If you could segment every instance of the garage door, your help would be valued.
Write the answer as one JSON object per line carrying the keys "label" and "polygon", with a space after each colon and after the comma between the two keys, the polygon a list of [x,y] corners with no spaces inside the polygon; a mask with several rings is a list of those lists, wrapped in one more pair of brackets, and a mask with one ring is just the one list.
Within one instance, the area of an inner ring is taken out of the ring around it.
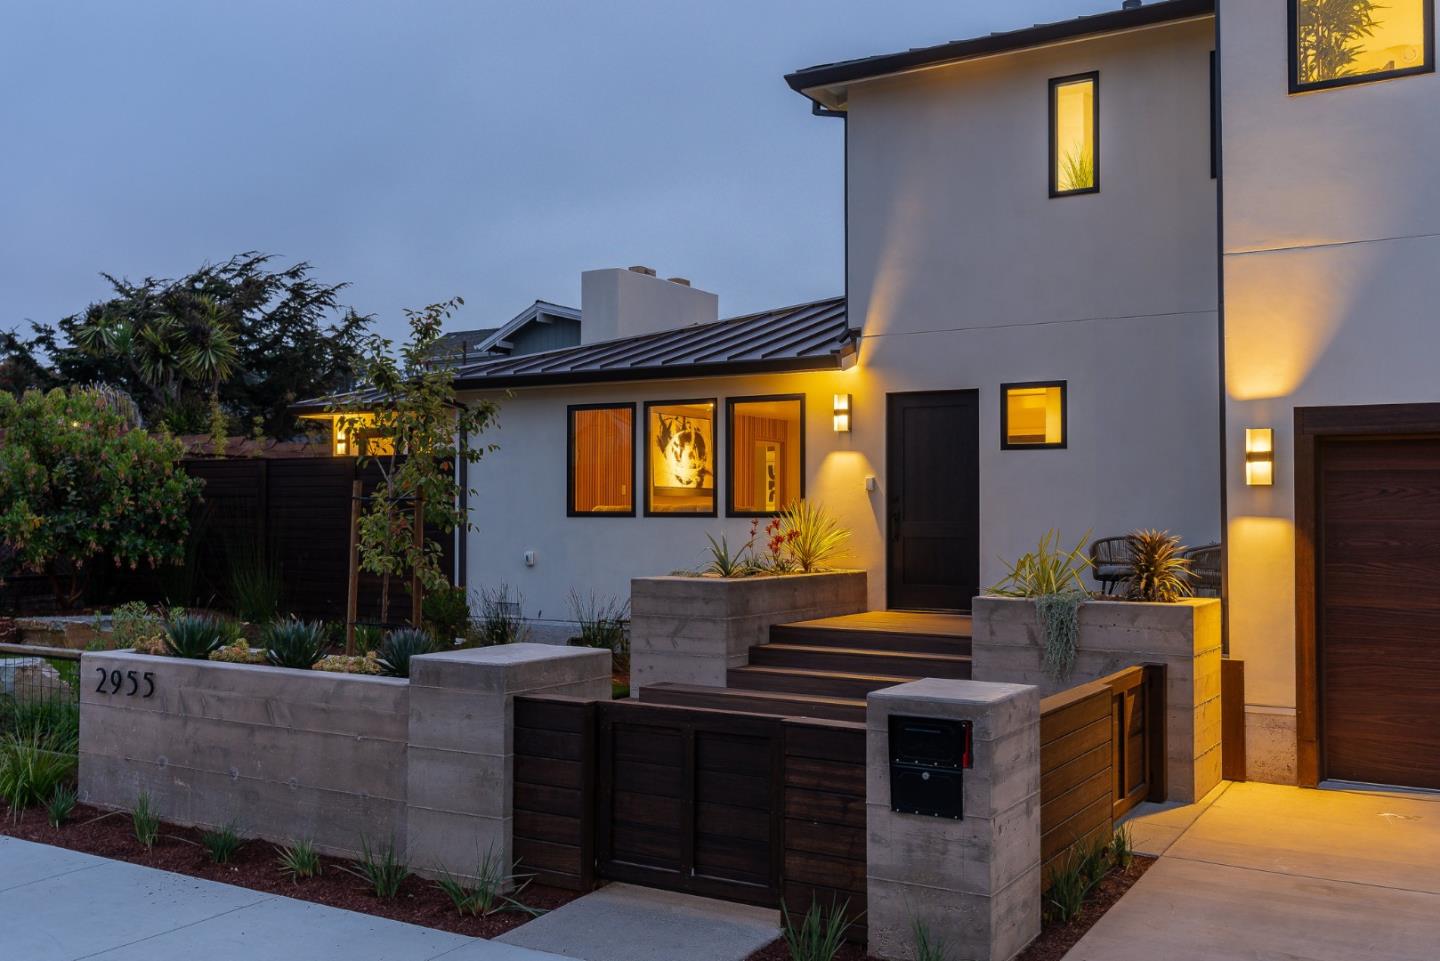
{"label": "garage door", "polygon": [[1324,441],[1319,448],[1318,635],[1323,776],[1327,778],[1440,789],[1440,439],[1366,439]]}

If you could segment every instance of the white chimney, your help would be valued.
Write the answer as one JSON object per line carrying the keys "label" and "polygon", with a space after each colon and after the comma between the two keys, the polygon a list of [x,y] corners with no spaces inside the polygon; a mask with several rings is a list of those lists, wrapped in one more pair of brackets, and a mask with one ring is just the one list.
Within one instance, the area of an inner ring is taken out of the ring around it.
{"label": "white chimney", "polygon": [[582,272],[581,309],[581,344],[589,344],[633,336],[677,329],[718,320],[718,295],[691,287],[687,282],[662,279],[656,276],[654,270],[646,267],[632,267],[628,269],[612,268]]}

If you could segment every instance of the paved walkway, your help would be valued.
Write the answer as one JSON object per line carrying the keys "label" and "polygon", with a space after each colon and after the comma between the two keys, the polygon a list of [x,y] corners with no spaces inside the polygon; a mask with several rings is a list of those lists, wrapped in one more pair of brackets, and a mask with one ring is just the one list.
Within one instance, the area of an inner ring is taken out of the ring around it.
{"label": "paved walkway", "polygon": [[1200,804],[1148,812],[1131,821],[1136,849],[1161,855],[1159,860],[1065,957],[1070,961],[1437,961],[1440,949],[1440,795],[1301,789],[1255,783],[1223,784]]}
{"label": "paved walkway", "polygon": [[566,958],[491,941],[480,940],[251,890],[0,836],[0,959],[20,961],[302,961],[570,961]]}

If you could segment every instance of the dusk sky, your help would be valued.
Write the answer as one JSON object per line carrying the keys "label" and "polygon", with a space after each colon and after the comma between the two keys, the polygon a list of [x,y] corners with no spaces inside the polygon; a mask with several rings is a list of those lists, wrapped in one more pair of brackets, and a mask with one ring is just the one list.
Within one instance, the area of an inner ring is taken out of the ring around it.
{"label": "dusk sky", "polygon": [[250,248],[314,263],[319,280],[352,282],[345,300],[397,335],[401,309],[461,294],[468,301],[457,327],[496,326],[538,298],[578,306],[580,271],[644,263],[718,293],[722,317],[842,292],[841,121],[810,117],[808,103],[782,82],[787,70],[1118,8],[1121,0],[731,0],[703,3],[654,0],[562,0],[375,2],[371,0],[92,0],[3,0],[0,11],[0,330],[74,313],[107,293],[99,273],[172,276]]}

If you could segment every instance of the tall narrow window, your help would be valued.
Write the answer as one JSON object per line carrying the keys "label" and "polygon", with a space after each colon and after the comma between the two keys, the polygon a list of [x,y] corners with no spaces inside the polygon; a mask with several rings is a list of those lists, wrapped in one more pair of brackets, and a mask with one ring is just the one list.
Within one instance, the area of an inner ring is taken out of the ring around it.
{"label": "tall narrow window", "polygon": [[1434,0],[1290,0],[1290,88],[1292,93],[1365,82],[1434,71]]}
{"label": "tall narrow window", "polygon": [[715,400],[651,402],[646,404],[647,441],[645,451],[645,469],[647,489],[646,515],[665,515],[715,516]]}
{"label": "tall narrow window", "polygon": [[727,512],[730,516],[763,516],[777,513],[804,497],[804,401],[801,395],[731,398],[728,402],[727,436],[729,447],[728,465]]}
{"label": "tall narrow window", "polygon": [[1067,443],[1066,430],[1066,381],[1006,384],[1001,386],[1001,449],[1043,449],[1065,448]]}
{"label": "tall narrow window", "polygon": [[1098,72],[1050,80],[1051,156],[1050,188],[1052,197],[1098,192]]}
{"label": "tall narrow window", "polygon": [[633,448],[635,404],[573,406],[569,408],[569,515],[574,516],[591,515],[634,516],[634,465]]}

